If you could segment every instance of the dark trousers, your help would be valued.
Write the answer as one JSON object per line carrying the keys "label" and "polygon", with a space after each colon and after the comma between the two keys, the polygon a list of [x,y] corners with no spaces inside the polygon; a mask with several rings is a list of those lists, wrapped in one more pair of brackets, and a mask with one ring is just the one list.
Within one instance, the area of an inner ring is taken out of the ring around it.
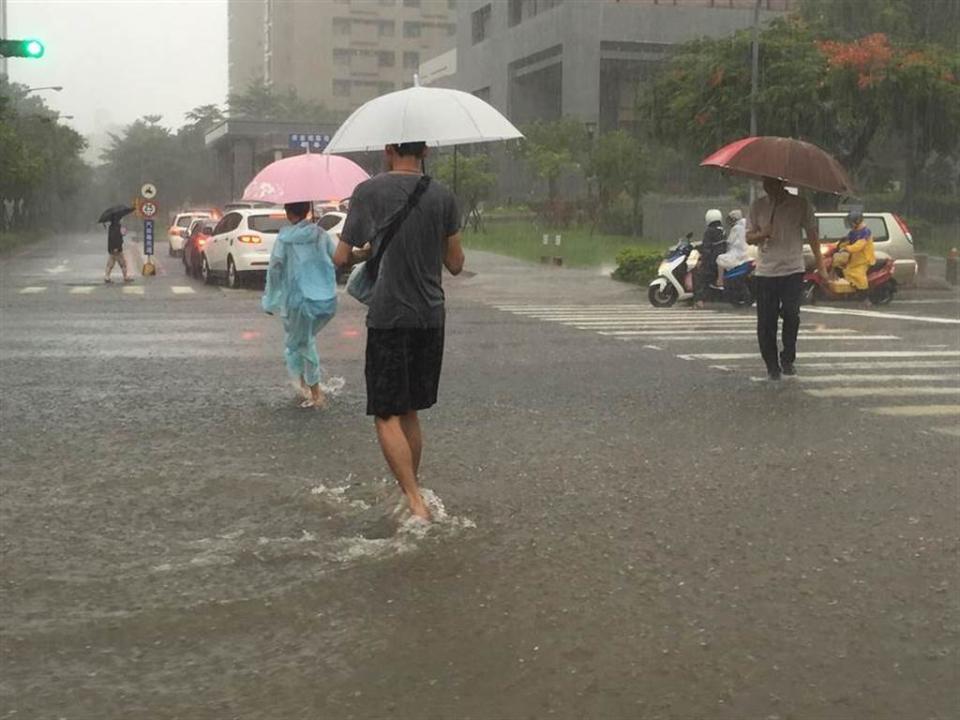
{"label": "dark trousers", "polygon": [[[757,334],[760,350],[768,371],[779,370],[781,361],[791,363],[795,362],[797,337],[800,323],[800,307],[803,284],[803,272],[789,275],[776,277],[755,277],[757,296]],[[782,339],[783,351],[779,353],[777,340],[778,320],[781,316],[783,320]]]}

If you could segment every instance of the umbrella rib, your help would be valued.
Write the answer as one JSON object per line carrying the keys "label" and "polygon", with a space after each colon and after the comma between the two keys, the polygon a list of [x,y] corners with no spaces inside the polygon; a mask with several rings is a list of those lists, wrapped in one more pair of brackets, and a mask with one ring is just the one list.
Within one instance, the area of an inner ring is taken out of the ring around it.
{"label": "umbrella rib", "polygon": [[450,96],[464,112],[474,127],[477,137],[484,137],[483,133],[470,112],[460,100],[460,98],[455,94],[451,94]]}

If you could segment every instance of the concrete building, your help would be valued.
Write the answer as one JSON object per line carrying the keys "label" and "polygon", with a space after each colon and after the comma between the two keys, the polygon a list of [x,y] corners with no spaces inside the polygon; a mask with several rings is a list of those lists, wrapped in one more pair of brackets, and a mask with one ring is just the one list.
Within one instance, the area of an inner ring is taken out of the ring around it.
{"label": "concrete building", "polygon": [[[635,121],[636,93],[655,65],[664,59],[672,45],[703,36],[724,36],[752,25],[755,0],[458,0],[456,86],[490,102],[517,124],[566,116],[579,118],[601,131],[630,127]],[[790,10],[797,0],[761,0],[761,23]]]}
{"label": "concrete building", "polygon": [[252,80],[261,78],[281,91],[294,87],[302,98],[321,102],[329,109],[346,113],[375,96],[411,85],[422,60],[434,57],[455,47],[455,0],[228,0],[228,42],[229,88],[231,92],[242,92]]}

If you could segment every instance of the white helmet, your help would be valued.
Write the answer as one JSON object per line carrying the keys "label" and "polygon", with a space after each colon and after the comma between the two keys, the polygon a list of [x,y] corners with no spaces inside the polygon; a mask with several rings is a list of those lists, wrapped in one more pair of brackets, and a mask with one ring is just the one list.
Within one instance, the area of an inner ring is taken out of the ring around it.
{"label": "white helmet", "polygon": [[739,209],[732,209],[727,215],[727,219],[730,224],[735,224],[743,218],[743,212]]}
{"label": "white helmet", "polygon": [[705,217],[705,224],[709,225],[715,222],[723,222],[723,216],[720,210],[716,209],[711,209],[706,212]]}

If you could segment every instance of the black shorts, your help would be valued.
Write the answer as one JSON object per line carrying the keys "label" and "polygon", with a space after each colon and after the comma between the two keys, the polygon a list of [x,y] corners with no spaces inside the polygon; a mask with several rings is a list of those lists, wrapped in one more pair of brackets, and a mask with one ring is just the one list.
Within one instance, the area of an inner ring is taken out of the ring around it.
{"label": "black shorts", "polygon": [[444,328],[404,328],[382,329],[368,328],[365,370],[367,393],[367,415],[385,418],[431,407],[436,403],[444,348]]}

